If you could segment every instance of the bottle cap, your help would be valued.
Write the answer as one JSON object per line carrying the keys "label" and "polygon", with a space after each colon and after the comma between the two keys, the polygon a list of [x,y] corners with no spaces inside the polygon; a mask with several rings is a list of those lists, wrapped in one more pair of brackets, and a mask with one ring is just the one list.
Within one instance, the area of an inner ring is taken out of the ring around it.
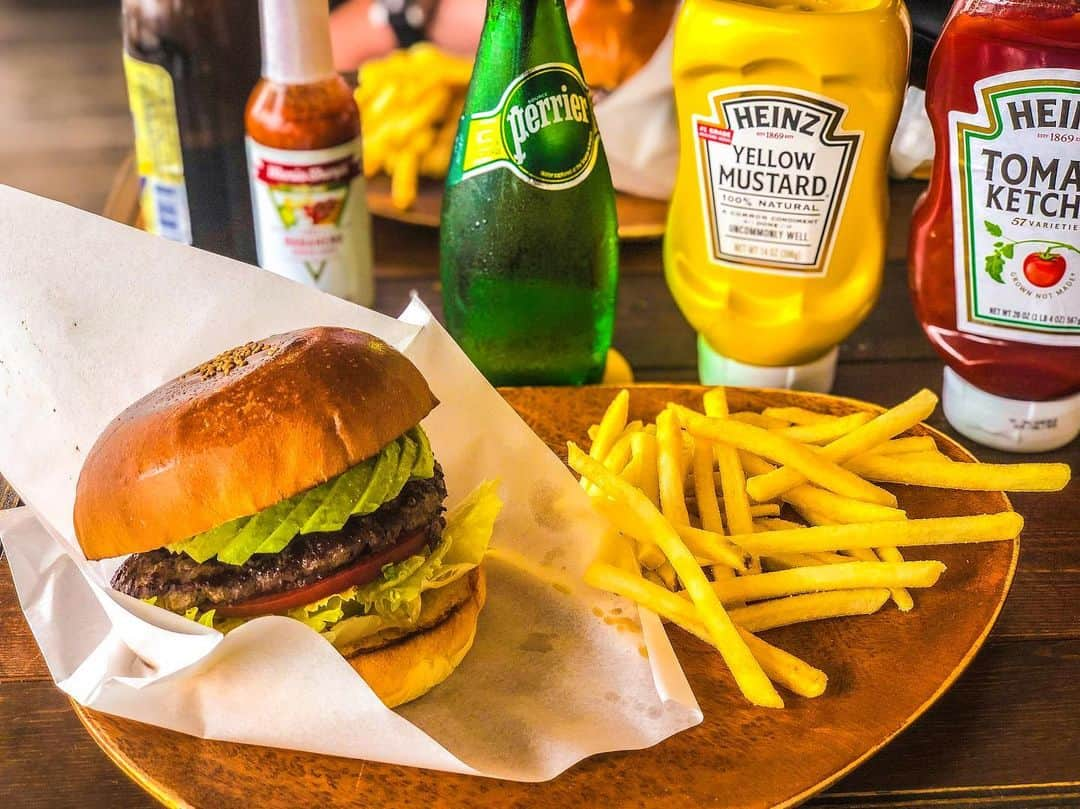
{"label": "bottle cap", "polygon": [[1056,449],[1068,444],[1080,433],[1080,394],[1051,401],[1027,401],[1000,397],[981,390],[965,380],[950,368],[945,367],[942,403],[946,420],[961,434],[983,445],[1011,452],[1038,452]]}
{"label": "bottle cap", "polygon": [[260,0],[260,18],[263,50],[262,75],[270,81],[293,85],[310,83],[336,75],[334,71],[329,30],[329,7],[327,2],[316,0]]}
{"label": "bottle cap", "polygon": [[779,366],[762,366],[743,363],[717,353],[708,343],[702,334],[698,337],[698,360],[699,376],[702,383],[708,385],[722,385],[784,388],[826,393],[831,389],[834,382],[838,351],[835,347],[819,359],[801,365]]}

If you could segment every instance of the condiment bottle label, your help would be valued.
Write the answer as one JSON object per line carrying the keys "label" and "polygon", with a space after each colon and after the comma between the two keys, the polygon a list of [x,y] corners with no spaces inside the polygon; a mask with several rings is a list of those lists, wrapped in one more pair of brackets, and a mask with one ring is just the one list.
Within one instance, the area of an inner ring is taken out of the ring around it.
{"label": "condiment bottle label", "polygon": [[736,86],[709,94],[713,115],[693,115],[700,194],[713,262],[768,273],[824,275],[835,238],[864,133],[840,129],[848,107],[832,99],[780,86]]}
{"label": "condiment bottle label", "polygon": [[948,116],[957,302],[957,326],[961,331],[1008,340],[1047,345],[1080,345],[1080,71],[1036,69],[1000,74],[977,81],[973,88],[978,105],[976,113],[953,111]]}
{"label": "condiment bottle label", "polygon": [[460,176],[447,178],[449,185],[489,171],[505,168],[530,185],[547,190],[571,188],[586,180],[597,162],[600,140],[587,85],[578,70],[569,63],[546,63],[527,70],[508,84],[495,108],[471,115],[465,124],[465,150]]}
{"label": "condiment bottle label", "polygon": [[359,138],[331,148],[315,150],[285,150],[266,147],[247,137],[247,148],[259,264],[264,268],[338,296],[354,300],[369,298],[371,264],[370,231],[365,198],[365,184],[361,170]]}
{"label": "condiment bottle label", "polygon": [[140,182],[139,201],[143,227],[146,231],[183,243],[192,244],[191,224],[185,185],[182,154],[172,78],[164,67],[138,60],[124,52],[123,61],[127,88],[134,127],[136,167]]}

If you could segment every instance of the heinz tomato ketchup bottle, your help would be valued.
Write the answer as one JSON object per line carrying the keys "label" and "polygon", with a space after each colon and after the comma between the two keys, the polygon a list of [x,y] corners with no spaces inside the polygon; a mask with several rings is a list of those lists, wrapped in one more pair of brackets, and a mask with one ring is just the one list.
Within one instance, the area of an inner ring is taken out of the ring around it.
{"label": "heinz tomato ketchup bottle", "polygon": [[1080,432],[1080,4],[1074,0],[957,0],[931,58],[927,87],[927,108],[935,133],[935,161],[930,186],[916,207],[910,242],[910,280],[916,311],[927,335],[946,363],[943,398],[944,415],[959,432],[983,444],[1011,451],[1044,451],[1065,445]]}

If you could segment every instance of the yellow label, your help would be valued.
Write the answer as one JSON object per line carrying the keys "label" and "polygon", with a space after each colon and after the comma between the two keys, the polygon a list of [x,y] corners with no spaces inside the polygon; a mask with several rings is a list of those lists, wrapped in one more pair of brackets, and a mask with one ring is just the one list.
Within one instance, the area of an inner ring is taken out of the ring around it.
{"label": "yellow label", "polygon": [[140,206],[146,231],[191,244],[191,228],[184,180],[183,161],[172,78],[163,67],[138,60],[125,53],[123,59],[130,106],[134,123],[136,164],[140,180]]}
{"label": "yellow label", "polygon": [[507,154],[502,141],[500,129],[500,121],[498,117],[474,118],[470,119],[463,163],[463,170],[467,171],[473,168],[506,159]]}
{"label": "yellow label", "polygon": [[715,352],[745,365],[783,367],[817,361],[848,336],[870,311],[880,288],[887,243],[887,157],[906,86],[910,28],[903,0],[684,0],[675,29],[671,70],[680,137],[680,156],[664,244],[665,275],[680,310]]}

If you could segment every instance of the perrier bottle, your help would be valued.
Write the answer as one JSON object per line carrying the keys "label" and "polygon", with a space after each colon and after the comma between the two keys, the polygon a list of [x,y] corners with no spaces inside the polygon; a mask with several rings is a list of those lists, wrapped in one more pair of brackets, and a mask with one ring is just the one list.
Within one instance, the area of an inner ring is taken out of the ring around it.
{"label": "perrier bottle", "polygon": [[600,380],[612,335],[618,258],[617,224],[613,189],[590,98],[568,24],[563,0],[489,0],[485,23],[449,169],[442,213],[440,261],[446,321],[452,335],[492,384],[578,384]]}

